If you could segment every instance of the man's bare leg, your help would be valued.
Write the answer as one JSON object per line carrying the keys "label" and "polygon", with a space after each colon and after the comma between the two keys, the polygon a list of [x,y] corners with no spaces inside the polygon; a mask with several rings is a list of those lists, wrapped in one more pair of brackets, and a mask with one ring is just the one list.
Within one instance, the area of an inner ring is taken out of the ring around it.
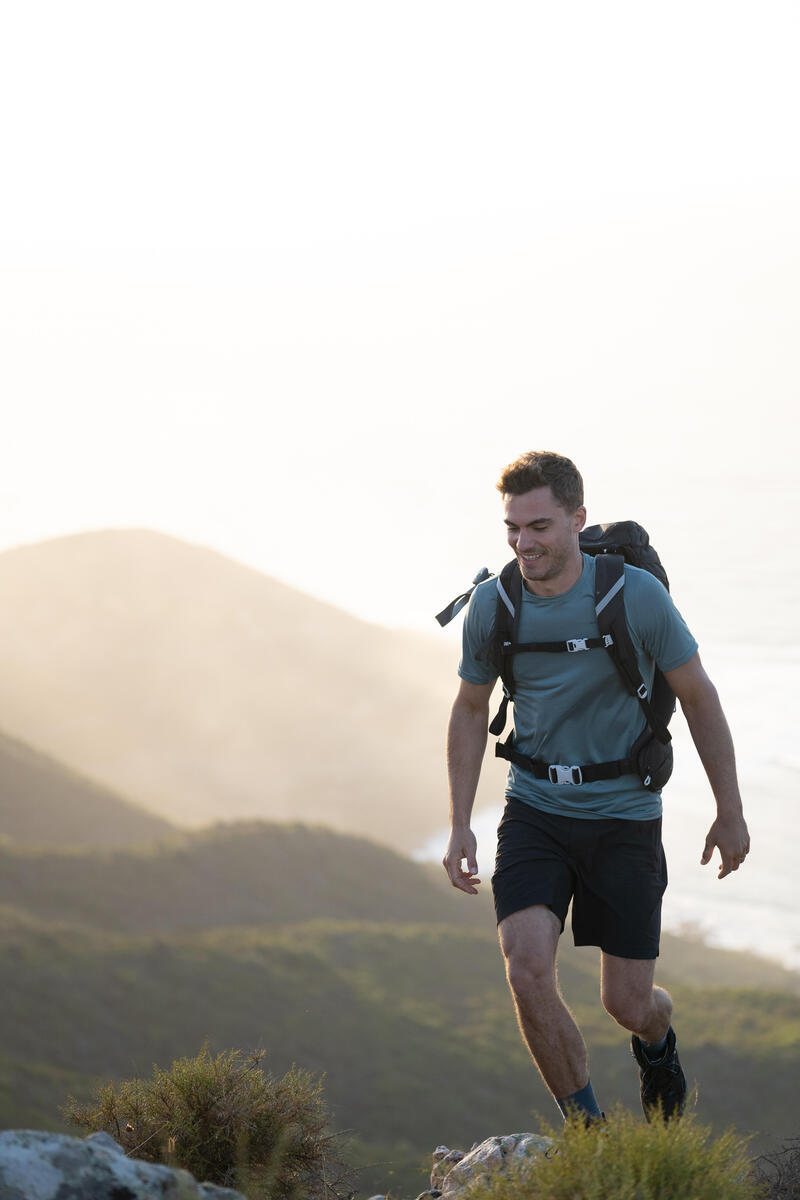
{"label": "man's bare leg", "polygon": [[647,1043],[658,1043],[665,1035],[670,1025],[672,1002],[668,992],[653,984],[656,960],[627,959],[602,953],[601,995],[604,1007],[617,1023]]}
{"label": "man's bare leg", "polygon": [[512,914],[499,924],[499,934],[507,975],[523,1037],[546,1085],[557,1100],[571,1096],[585,1087],[589,1079],[587,1050],[582,1036],[558,990],[556,972],[557,947],[561,929],[560,921],[547,906],[537,905]]}
{"label": "man's bare leg", "polygon": [[675,1034],[671,1027],[672,1001],[665,989],[653,986],[655,960],[635,960],[616,957],[603,953],[602,958],[602,997],[605,1008],[618,1023],[633,1034],[631,1048],[640,1070],[640,1096],[645,1115],[649,1121],[657,1114],[667,1120],[680,1116],[685,1107],[687,1087],[677,1050]]}

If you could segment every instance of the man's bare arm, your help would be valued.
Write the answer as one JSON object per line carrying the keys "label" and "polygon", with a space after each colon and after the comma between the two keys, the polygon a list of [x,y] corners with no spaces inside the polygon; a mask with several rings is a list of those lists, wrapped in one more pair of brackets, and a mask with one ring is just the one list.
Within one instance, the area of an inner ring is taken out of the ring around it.
{"label": "man's bare arm", "polygon": [[[443,864],[453,886],[470,894],[477,894],[477,843],[469,825],[486,745],[489,715],[489,699],[495,684],[477,685],[462,680],[450,716],[447,739],[447,765],[450,794],[450,813],[451,833]],[[468,867],[465,871],[461,864],[465,859]]]}
{"label": "man's bare arm", "polygon": [[718,875],[720,879],[739,868],[750,849],[749,833],[744,819],[736,772],[734,748],[729,728],[715,688],[701,664],[699,654],[695,654],[687,663],[665,674],[679,701],[716,800],[717,816],[708,833],[701,859],[703,866],[710,861],[715,847],[719,849],[722,860]]}

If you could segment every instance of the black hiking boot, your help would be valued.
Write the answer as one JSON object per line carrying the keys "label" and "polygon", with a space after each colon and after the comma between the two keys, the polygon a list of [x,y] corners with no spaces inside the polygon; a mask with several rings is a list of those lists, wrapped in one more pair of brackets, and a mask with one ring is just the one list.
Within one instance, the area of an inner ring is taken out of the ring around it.
{"label": "black hiking boot", "polygon": [[680,1116],[684,1111],[687,1089],[684,1074],[679,1061],[674,1030],[669,1026],[665,1051],[661,1057],[653,1063],[645,1055],[640,1039],[633,1034],[631,1041],[632,1052],[640,1069],[640,1093],[642,1106],[646,1119],[650,1120],[660,1112],[665,1120]]}

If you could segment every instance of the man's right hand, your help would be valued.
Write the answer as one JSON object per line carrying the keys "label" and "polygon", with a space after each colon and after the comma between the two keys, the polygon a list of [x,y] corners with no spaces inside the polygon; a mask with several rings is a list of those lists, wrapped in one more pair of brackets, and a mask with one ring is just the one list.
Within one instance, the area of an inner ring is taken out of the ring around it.
{"label": "man's right hand", "polygon": [[[477,876],[477,841],[470,828],[452,830],[444,860],[443,865],[453,886],[469,894],[477,894],[478,890],[477,886],[481,881]],[[466,860],[466,871],[461,865]]]}

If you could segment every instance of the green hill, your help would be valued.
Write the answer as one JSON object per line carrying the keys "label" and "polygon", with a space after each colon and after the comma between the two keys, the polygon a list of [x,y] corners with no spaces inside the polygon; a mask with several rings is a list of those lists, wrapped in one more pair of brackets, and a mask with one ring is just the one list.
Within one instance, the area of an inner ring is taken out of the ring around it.
{"label": "green hill", "polygon": [[461,904],[441,871],[434,872],[374,843],[319,827],[254,822],[233,824],[174,836],[163,843],[121,851],[70,850],[62,851],[0,846],[0,906],[11,906],[42,919],[119,932],[162,932],[304,921],[321,916],[343,919],[470,922],[477,916],[476,906]]}
{"label": "green hill", "polygon": [[[362,1187],[414,1194],[423,1186],[417,1169],[438,1142],[464,1146],[489,1134],[531,1126],[538,1111],[551,1119],[555,1112],[521,1045],[506,988],[489,901],[459,896],[431,871],[362,840],[304,827],[230,826],[180,838],[149,851],[54,853],[4,848],[0,880],[12,879],[0,915],[0,1125],[59,1127],[58,1107],[68,1092],[87,1097],[95,1080],[149,1074],[153,1063],[195,1053],[207,1037],[212,1049],[265,1047],[271,1069],[280,1073],[294,1063],[326,1075],[326,1091],[337,1127],[356,1131],[355,1155],[369,1165]],[[699,1115],[720,1130],[732,1122],[757,1140],[796,1134],[796,1078],[800,1062],[800,978],[774,965],[667,937],[659,975],[673,992],[686,1073],[699,1084]],[[636,1075],[625,1034],[600,1009],[597,955],[565,943],[561,954],[561,984],[588,1037],[595,1086],[604,1105],[619,1099],[637,1110]]]}
{"label": "green hill", "polygon": [[[207,1037],[213,1048],[264,1046],[272,1069],[280,1073],[294,1062],[326,1075],[326,1091],[337,1127],[357,1130],[361,1161],[379,1163],[367,1178],[376,1187],[395,1178],[419,1190],[412,1170],[439,1142],[464,1146],[489,1134],[530,1126],[537,1111],[553,1118],[553,1109],[519,1042],[493,933],[442,926],[323,922],[275,929],[219,930],[210,933],[131,937],[50,929],[6,931],[0,965],[6,1009],[0,1038],[0,1122],[57,1125],[57,1108],[67,1090],[86,1096],[95,1076],[104,1079],[149,1073],[152,1064],[195,1052]],[[681,1045],[690,1079],[699,1081],[699,1115],[720,1130],[732,1122],[748,1134],[792,1133],[796,1074],[800,1063],[800,1004],[796,996],[739,989],[694,989],[670,980],[680,1018]],[[620,1098],[633,1110],[637,1108],[636,1076],[624,1033],[602,1014],[597,998],[597,967],[589,958],[569,952],[562,957],[561,982],[590,1042],[595,1086],[604,1103]]]}
{"label": "green hill", "polygon": [[118,847],[150,842],[168,835],[173,828],[168,822],[134,805],[115,793],[17,740],[0,733],[0,834],[17,843],[45,846],[75,846]]}

